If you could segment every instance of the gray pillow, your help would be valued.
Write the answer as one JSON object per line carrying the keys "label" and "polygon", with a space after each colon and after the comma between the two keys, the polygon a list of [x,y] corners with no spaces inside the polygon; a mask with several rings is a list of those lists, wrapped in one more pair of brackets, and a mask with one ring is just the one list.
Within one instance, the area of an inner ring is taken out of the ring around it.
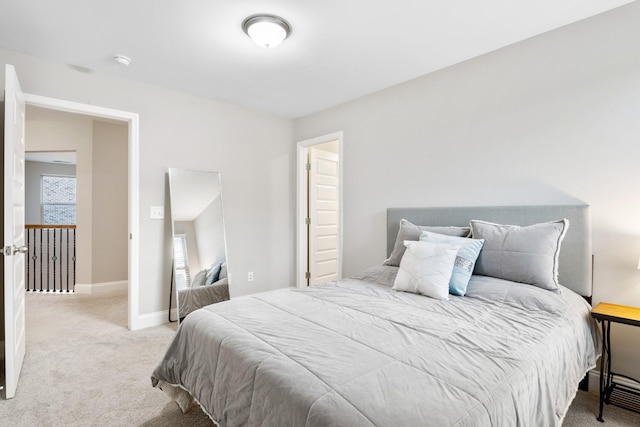
{"label": "gray pillow", "polygon": [[191,281],[191,285],[190,287],[194,288],[196,287],[203,286],[205,282],[207,271],[205,268],[197,273]]}
{"label": "gray pillow", "polygon": [[462,237],[469,237],[470,233],[470,227],[440,226],[419,226],[412,223],[405,219],[401,219],[399,229],[392,253],[387,260],[384,261],[383,265],[394,266],[399,266],[403,255],[406,249],[403,241],[419,241],[422,231],[427,231],[451,236]]}
{"label": "gray pillow", "polygon": [[221,267],[220,273],[218,279],[219,280],[227,278],[227,264],[226,262],[222,264]]}
{"label": "gray pillow", "polygon": [[485,243],[475,264],[474,274],[488,276],[532,285],[545,289],[560,292],[558,284],[558,260],[562,241],[569,226],[567,219],[525,226],[504,225],[475,220],[470,222],[473,238],[484,239]]}

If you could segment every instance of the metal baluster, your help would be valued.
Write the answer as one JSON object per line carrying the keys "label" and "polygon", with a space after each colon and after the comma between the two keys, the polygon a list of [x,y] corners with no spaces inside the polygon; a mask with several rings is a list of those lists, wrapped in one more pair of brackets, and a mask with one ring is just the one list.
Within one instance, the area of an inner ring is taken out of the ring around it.
{"label": "metal baluster", "polygon": [[69,277],[70,273],[69,268],[69,234],[70,230],[68,228],[66,231],[66,261],[67,265],[66,274],[66,289],[68,293],[69,291]]}
{"label": "metal baluster", "polygon": [[30,253],[30,229],[27,229],[27,246],[29,250],[25,256],[26,256],[26,291],[29,291],[29,281]]}
{"label": "metal baluster", "polygon": [[73,285],[75,291],[76,275],[76,230],[74,227],[73,232]]}
{"label": "metal baluster", "polygon": [[42,245],[43,247],[43,230],[41,227],[40,232],[40,292],[43,292],[43,280],[42,275],[43,271],[43,261],[42,263],[43,250]]}
{"label": "metal baluster", "polygon": [[37,229],[33,229],[33,250],[31,258],[32,258],[33,264],[33,287],[32,289],[35,293],[37,290],[37,262],[38,258],[37,251],[38,248],[37,243],[38,240],[37,235]]}
{"label": "metal baluster", "polygon": [[33,262],[33,287],[32,291],[37,291],[36,275],[37,267],[37,258],[38,260],[37,251],[37,229],[33,229],[33,248],[32,257],[31,255]]}
{"label": "metal baluster", "polygon": [[57,244],[56,239],[56,229],[54,228],[52,229],[53,233],[53,254],[52,258],[53,264],[53,292],[56,292],[56,260],[57,262],[56,249]]}
{"label": "metal baluster", "polygon": [[50,290],[49,288],[50,280],[49,270],[50,260],[50,244],[49,246],[50,229],[46,228],[47,244],[47,272],[46,276],[47,286],[47,292],[51,291]]}
{"label": "metal baluster", "polygon": [[32,291],[36,292],[36,268],[37,252],[36,254],[37,248],[36,244],[37,240],[36,229],[32,229],[33,244],[30,250],[30,257],[32,261],[33,267],[33,276]]}
{"label": "metal baluster", "polygon": [[36,286],[37,288],[36,281],[36,272],[37,268],[36,264],[37,258],[37,231],[36,229],[32,229],[33,240],[32,251],[31,253],[30,251],[30,257],[33,262],[32,261],[33,267],[33,276],[32,291],[37,291]]}
{"label": "metal baluster", "polygon": [[33,264],[33,286],[32,291],[37,291],[36,276],[37,267],[36,262],[38,257],[37,256],[37,229],[33,228],[35,229],[32,229],[33,237],[33,242],[32,251],[30,255],[31,260],[32,258]]}
{"label": "metal baluster", "polygon": [[61,227],[60,232],[60,240],[59,255],[60,285],[60,292],[63,292],[63,281],[62,276],[63,278],[62,258],[62,244],[63,246],[62,240],[63,230]]}

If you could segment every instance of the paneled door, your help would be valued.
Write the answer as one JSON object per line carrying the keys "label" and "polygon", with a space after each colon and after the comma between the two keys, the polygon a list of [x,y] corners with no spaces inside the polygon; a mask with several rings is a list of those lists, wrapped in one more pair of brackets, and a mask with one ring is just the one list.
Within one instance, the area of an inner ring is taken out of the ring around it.
{"label": "paneled door", "polygon": [[308,257],[309,285],[318,284],[340,279],[339,274],[339,203],[339,154],[311,147],[309,151],[309,210],[308,214],[309,222],[309,246]]}
{"label": "paneled door", "polygon": [[25,209],[25,189],[24,185],[25,147],[24,131],[25,123],[25,101],[13,66],[6,64],[5,88],[4,149],[4,240],[2,248],[4,259],[4,299],[5,351],[5,398],[9,399],[15,396],[19,378],[25,354],[25,253],[28,248],[24,246],[25,238]]}

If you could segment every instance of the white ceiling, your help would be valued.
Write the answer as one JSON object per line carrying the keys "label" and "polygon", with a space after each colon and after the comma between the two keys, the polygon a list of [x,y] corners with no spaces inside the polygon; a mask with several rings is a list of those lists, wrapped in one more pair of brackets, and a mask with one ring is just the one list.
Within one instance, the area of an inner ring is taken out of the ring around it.
{"label": "white ceiling", "polygon": [[25,159],[28,161],[40,162],[45,163],[54,163],[72,165],[76,164],[76,151],[65,151],[61,152],[25,152]]}
{"label": "white ceiling", "polygon": [[[0,0],[0,47],[64,63],[77,70],[109,74],[226,101],[292,118],[304,116],[411,79],[625,4],[631,0],[339,0],[134,0]],[[269,50],[258,47],[242,32],[241,23],[246,17],[258,13],[276,14],[286,19],[293,28],[292,35],[279,47]],[[133,61],[129,67],[121,67],[110,60],[115,53],[130,56]]]}

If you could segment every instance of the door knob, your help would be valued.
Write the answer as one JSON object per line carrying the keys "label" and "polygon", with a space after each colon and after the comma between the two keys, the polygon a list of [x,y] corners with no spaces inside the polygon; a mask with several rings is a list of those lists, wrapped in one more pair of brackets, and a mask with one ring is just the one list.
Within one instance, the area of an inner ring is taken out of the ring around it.
{"label": "door knob", "polygon": [[29,250],[28,246],[24,245],[26,246],[16,247],[14,244],[13,248],[13,252],[16,253],[16,252],[23,253],[27,253]]}

